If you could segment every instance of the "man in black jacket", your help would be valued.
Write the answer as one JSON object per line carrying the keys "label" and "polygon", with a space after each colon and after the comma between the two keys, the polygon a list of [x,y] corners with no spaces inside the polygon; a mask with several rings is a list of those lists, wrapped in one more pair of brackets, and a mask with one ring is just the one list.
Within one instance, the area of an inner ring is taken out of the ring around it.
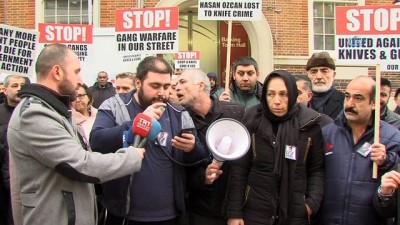
{"label": "man in black jacket", "polygon": [[[1,173],[0,175],[2,179],[1,182],[0,189],[2,193],[0,193],[0,205],[5,206],[6,210],[6,218],[2,217],[3,213],[4,212],[0,211],[0,219],[6,224],[13,224],[11,209],[10,196],[10,185],[9,162],[9,152],[7,140],[7,128],[12,114],[14,110],[17,105],[21,100],[17,95],[23,84],[25,84],[25,80],[24,76],[18,75],[10,75],[5,78],[4,82],[5,90],[5,94],[6,98],[4,103],[0,104],[0,159]],[[4,196],[3,194],[2,190],[4,190]],[[1,188],[4,187],[5,189]]]}
{"label": "man in black jacket", "polygon": [[[202,164],[197,167],[187,169],[188,188],[189,200],[188,198],[189,225],[227,225],[227,220],[223,218],[223,208],[230,166],[230,162],[226,162],[222,165],[222,169],[218,163],[211,163],[210,161]],[[212,123],[218,119],[223,118],[232,118],[240,121],[244,112],[244,106],[229,102],[219,100],[213,96],[210,96],[210,83],[209,79],[205,73],[198,69],[190,69],[184,71],[179,77],[176,89],[180,104],[187,108],[193,120],[201,142],[205,146],[207,146],[206,135],[207,130]],[[212,174],[216,174],[215,178]]]}
{"label": "man in black jacket", "polygon": [[108,80],[108,76],[107,72],[103,71],[100,71],[97,76],[97,81],[89,89],[93,97],[93,101],[92,106],[98,109],[100,105],[101,105],[103,101],[115,95],[115,89],[110,81],[109,83]]}
{"label": "man in black jacket", "polygon": [[[297,103],[302,104],[308,107],[310,107],[310,102],[313,96],[313,94],[311,88],[311,83],[309,79],[305,76],[297,76],[296,78],[296,82],[298,90],[298,92]],[[322,113],[320,113],[321,117],[321,128],[330,123],[333,122],[333,119],[326,115]]]}
{"label": "man in black jacket", "polygon": [[381,86],[380,91],[380,119],[394,126],[398,129],[400,129],[400,115],[395,113],[387,107],[390,98],[391,88],[391,83],[388,79],[384,78],[381,78],[381,83],[380,81]]}
{"label": "man in black jacket", "polygon": [[312,83],[313,97],[311,101],[311,108],[312,108],[321,113],[323,113],[329,116],[333,119],[336,119],[337,116],[343,108],[344,94],[336,89],[333,84],[336,74],[335,70],[336,68],[335,64],[333,60],[327,52],[321,52],[319,53],[314,53],[307,63],[306,68],[307,74],[310,79]]}

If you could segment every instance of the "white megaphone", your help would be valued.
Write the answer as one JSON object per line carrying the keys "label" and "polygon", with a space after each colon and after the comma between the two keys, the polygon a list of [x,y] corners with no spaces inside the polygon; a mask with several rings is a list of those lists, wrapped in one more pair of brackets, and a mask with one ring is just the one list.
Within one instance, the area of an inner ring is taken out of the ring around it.
{"label": "white megaphone", "polygon": [[[234,160],[239,158],[246,154],[249,149],[251,141],[249,133],[243,124],[238,121],[234,119],[228,118],[223,118],[215,121],[210,125],[207,131],[206,135],[206,139],[207,145],[209,149],[213,155],[213,161],[219,163],[221,167],[224,161]],[[214,177],[217,175],[215,173],[211,175]]]}

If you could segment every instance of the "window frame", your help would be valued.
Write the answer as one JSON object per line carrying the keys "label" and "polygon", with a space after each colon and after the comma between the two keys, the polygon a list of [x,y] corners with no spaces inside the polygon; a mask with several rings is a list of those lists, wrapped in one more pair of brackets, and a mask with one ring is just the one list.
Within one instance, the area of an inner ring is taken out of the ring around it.
{"label": "window frame", "polygon": [[[99,17],[100,19],[99,0],[88,0],[88,25],[92,25],[94,27],[98,27],[100,26]],[[37,7],[35,7],[35,14],[36,28],[38,28],[38,24],[41,23],[45,23],[45,17],[44,13],[45,1],[47,0],[35,0],[35,3]],[[94,4],[90,4],[91,1]],[[70,14],[66,16],[70,17]],[[68,5],[67,7],[69,7],[69,3]],[[93,15],[90,14],[94,13],[93,14]]]}
{"label": "window frame", "polygon": [[[324,43],[323,49],[315,49],[315,45],[314,40],[316,34],[314,30],[314,3],[316,2],[325,4],[328,3],[340,4],[347,3],[354,3],[356,7],[357,6],[361,6],[365,5],[365,0],[309,0],[308,3],[309,3],[308,8],[309,8],[308,12],[309,18],[309,53],[311,56],[314,52],[325,51],[326,51],[334,55],[336,50],[337,49],[329,50],[324,49],[326,48],[325,44]],[[325,25],[323,25],[323,31],[322,35],[325,40],[326,35],[325,26]],[[323,17],[315,17],[318,18],[322,18],[324,24],[326,19],[325,15],[321,16]],[[336,20],[335,15],[333,15],[333,16],[334,21],[334,25]],[[333,35],[335,36],[336,34],[335,26]]]}

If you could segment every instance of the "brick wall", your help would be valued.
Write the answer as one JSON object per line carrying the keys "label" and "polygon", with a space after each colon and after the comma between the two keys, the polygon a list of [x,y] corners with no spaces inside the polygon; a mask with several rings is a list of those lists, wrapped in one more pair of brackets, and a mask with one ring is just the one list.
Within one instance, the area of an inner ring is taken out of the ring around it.
{"label": "brick wall", "polygon": [[[100,26],[103,27],[114,27],[115,23],[115,11],[116,9],[129,8],[136,8],[137,6],[137,1],[135,0],[102,0],[101,2],[100,9],[101,7],[100,16]],[[151,1],[144,1],[144,7],[153,7],[160,1],[156,1],[155,0]]]}
{"label": "brick wall", "polygon": [[2,11],[4,13],[0,13],[0,20],[5,23],[10,25],[17,26],[22,28],[33,29],[35,28],[35,1],[31,0],[3,0],[0,4],[3,4]]}
{"label": "brick wall", "polygon": [[266,17],[271,29],[272,36],[274,40],[274,55],[280,55],[303,56],[308,56],[308,0],[277,1],[273,0],[263,0],[263,12]]}
{"label": "brick wall", "polygon": [[0,23],[5,24],[5,1],[3,0],[1,1],[0,2]]}

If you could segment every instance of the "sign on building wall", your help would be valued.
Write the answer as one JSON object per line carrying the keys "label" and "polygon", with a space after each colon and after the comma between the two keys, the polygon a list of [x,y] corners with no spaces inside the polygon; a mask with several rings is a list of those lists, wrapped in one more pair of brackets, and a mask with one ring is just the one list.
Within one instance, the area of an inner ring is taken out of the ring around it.
{"label": "sign on building wall", "polygon": [[343,64],[360,64],[375,65],[380,64],[381,71],[400,71],[400,6],[396,5],[387,5],[383,6],[363,6],[341,7],[336,7],[336,40],[337,62]]}
{"label": "sign on building wall", "polygon": [[38,47],[38,31],[29,30],[11,26],[0,24],[0,71],[9,74],[14,74],[23,75],[31,78],[34,73],[34,69],[36,54]]}
{"label": "sign on building wall", "polygon": [[239,0],[198,0],[198,16],[199,20],[222,20],[245,21],[249,21],[260,20],[262,17],[262,0],[245,0],[247,1]]}
{"label": "sign on building wall", "polygon": [[[231,63],[241,56],[250,56],[249,48],[250,49],[249,43],[249,39],[247,33],[242,25],[238,22],[234,22],[232,25],[231,51],[231,56],[230,61]],[[222,71],[220,72],[221,76],[220,84],[222,87],[225,83],[225,72],[226,64],[228,36],[228,27],[227,22],[221,21],[219,26],[220,30],[220,43],[221,59],[220,63]]]}
{"label": "sign on building wall", "polygon": [[90,61],[92,53],[93,34],[93,30],[91,25],[72,24],[63,24],[43,23],[39,23],[39,29],[40,35],[39,42],[44,44],[53,43],[62,43],[66,45],[76,53],[78,57],[81,62]]}
{"label": "sign on building wall", "polygon": [[196,68],[200,68],[200,51],[179,51],[179,52],[174,54],[175,66],[175,68],[185,69]]}
{"label": "sign on building wall", "polygon": [[123,55],[122,61],[133,61],[140,60],[140,54],[155,54],[174,53],[178,52],[179,9],[178,7],[166,7],[164,8],[146,8],[124,9],[116,9],[116,15],[115,38],[117,51]]}

